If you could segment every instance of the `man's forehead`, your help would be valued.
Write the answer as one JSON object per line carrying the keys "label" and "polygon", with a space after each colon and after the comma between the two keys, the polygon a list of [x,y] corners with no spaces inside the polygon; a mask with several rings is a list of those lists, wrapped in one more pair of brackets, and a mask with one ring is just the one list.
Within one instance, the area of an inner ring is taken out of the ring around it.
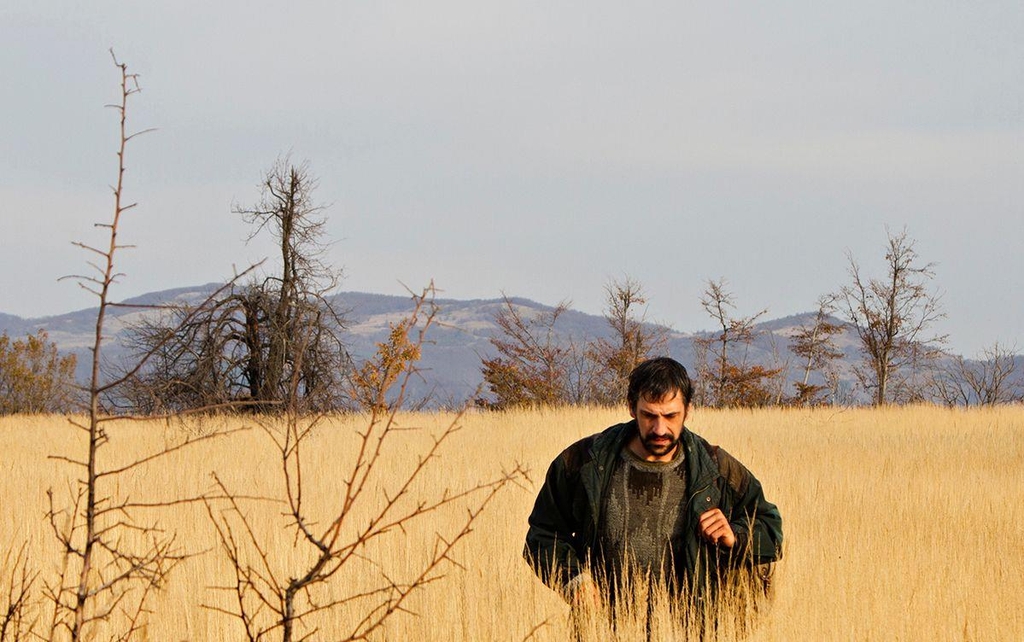
{"label": "man's forehead", "polygon": [[666,404],[671,403],[677,399],[682,400],[682,394],[679,389],[675,389],[662,395],[658,399],[649,394],[641,394],[640,399],[645,402],[651,404]]}

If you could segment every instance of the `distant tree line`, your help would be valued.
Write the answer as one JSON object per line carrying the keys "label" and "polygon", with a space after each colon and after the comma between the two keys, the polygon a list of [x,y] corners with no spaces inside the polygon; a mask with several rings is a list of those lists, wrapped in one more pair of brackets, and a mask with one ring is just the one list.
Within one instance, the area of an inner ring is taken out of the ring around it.
{"label": "distant tree line", "polygon": [[[930,286],[934,276],[933,264],[922,263],[906,230],[887,236],[884,277],[868,278],[852,255],[848,255],[849,282],[837,291],[820,296],[813,319],[796,329],[781,350],[769,334],[770,357],[753,358],[751,348],[760,337],[757,323],[767,312],[767,308],[746,316],[737,315],[735,298],[725,279],[708,280],[700,301],[716,329],[693,338],[695,402],[709,407],[738,407],[842,405],[866,401],[874,405],[926,402],[966,406],[1019,402],[1024,400],[1024,381],[1016,368],[1015,350],[996,343],[973,361],[945,352],[947,337],[931,331],[943,315],[940,297]],[[606,284],[605,313],[610,338],[575,337],[560,331],[559,321],[569,307],[565,302],[547,311],[534,312],[506,297],[494,318],[500,332],[490,340],[497,356],[482,359],[482,371],[487,393],[478,400],[480,406],[498,409],[539,405],[621,404],[629,371],[642,360],[666,352],[665,329],[646,322],[643,284],[629,277]],[[856,388],[845,385],[840,363],[846,354],[837,341],[848,330],[854,335],[859,358],[851,373]]]}
{"label": "distant tree line", "polygon": [[[171,306],[131,328],[128,342],[134,354],[127,362],[134,365],[146,354],[145,365],[114,368],[121,384],[103,392],[110,409],[133,414],[160,414],[200,408],[271,414],[295,402],[307,412],[371,409],[382,402],[373,398],[374,382],[361,365],[352,363],[344,344],[345,319],[327,294],[338,284],[339,273],[321,260],[325,250],[323,207],[312,198],[317,183],[306,164],[293,164],[287,158],[278,161],[263,177],[261,198],[255,205],[233,210],[253,226],[252,235],[271,234],[279,251],[274,266],[237,281],[200,305]],[[994,343],[973,360],[945,352],[946,337],[932,330],[943,314],[940,297],[932,287],[934,265],[922,262],[905,230],[887,236],[882,277],[868,277],[856,259],[848,254],[849,283],[817,300],[815,315],[778,346],[776,336],[757,329],[767,310],[738,315],[736,298],[725,279],[708,280],[700,300],[715,329],[694,337],[691,370],[696,383],[695,402],[708,407],[802,406],[928,402],[954,406],[989,405],[1024,401],[1024,385],[1013,346]],[[493,319],[499,331],[490,339],[494,352],[481,358],[483,391],[474,402],[487,409],[571,405],[620,405],[629,372],[644,359],[667,353],[667,329],[647,320],[647,295],[640,281],[627,276],[605,284],[605,332],[598,337],[574,336],[562,329],[569,302],[539,312],[505,295]],[[73,382],[74,356],[61,356],[43,331],[19,341],[0,335],[0,413],[70,411],[79,395]],[[845,349],[836,340],[852,334],[859,359],[852,369],[844,366]],[[752,353],[758,341],[770,345],[769,355]]]}

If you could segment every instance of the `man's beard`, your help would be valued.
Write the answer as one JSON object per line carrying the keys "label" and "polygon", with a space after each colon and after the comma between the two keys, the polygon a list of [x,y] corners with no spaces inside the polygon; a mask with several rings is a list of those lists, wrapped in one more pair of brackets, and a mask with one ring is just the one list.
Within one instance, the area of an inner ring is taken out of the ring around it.
{"label": "man's beard", "polygon": [[655,456],[663,456],[672,452],[679,443],[679,436],[671,438],[667,441],[660,440],[651,433],[641,439],[645,449],[651,454]]}

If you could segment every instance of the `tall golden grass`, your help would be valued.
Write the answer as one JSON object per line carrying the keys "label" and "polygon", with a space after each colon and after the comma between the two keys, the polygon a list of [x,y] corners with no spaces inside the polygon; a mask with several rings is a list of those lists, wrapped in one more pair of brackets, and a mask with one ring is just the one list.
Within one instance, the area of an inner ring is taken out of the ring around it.
{"label": "tall golden grass", "polygon": [[[1024,410],[1020,406],[968,411],[933,408],[696,411],[688,426],[733,454],[755,472],[784,518],[785,558],[777,567],[774,603],[746,635],[748,640],[1024,640]],[[506,489],[488,508],[443,578],[415,595],[407,613],[396,614],[372,640],[439,640],[554,641],[568,639],[568,606],[537,580],[520,557],[527,516],[550,460],[574,440],[624,419],[624,413],[606,409],[570,409],[469,415],[416,492],[469,488],[517,460],[532,471],[527,487]],[[43,579],[57,574],[61,555],[45,516],[47,489],[64,498],[77,471],[49,455],[74,455],[83,448],[79,435],[57,416],[16,416],[1,418],[0,543],[7,552],[27,544],[28,563]],[[202,503],[152,508],[140,516],[176,533],[181,549],[193,555],[173,571],[164,589],[151,601],[149,624],[140,640],[242,640],[239,622],[208,607],[230,608],[229,596],[213,588],[234,582]],[[167,500],[210,491],[212,471],[240,495],[280,496],[282,485],[275,451],[263,432],[255,429],[216,440],[147,465],[110,492],[140,500]],[[363,419],[341,416],[324,424],[312,438],[305,467],[313,511],[329,511]],[[341,576],[338,595],[372,579],[381,568],[399,578],[414,571],[420,559],[458,513],[436,513],[380,541],[356,575]],[[201,426],[143,422],[111,426],[109,454],[127,460],[181,438],[182,430],[215,430],[247,423],[245,419],[222,419]],[[403,414],[402,425],[419,427],[390,443],[386,461],[395,473],[408,467],[453,416],[442,414]],[[280,505],[252,501],[246,508],[284,573],[306,554],[293,546]],[[333,639],[332,631],[347,630],[345,612],[316,620],[320,633],[311,639]],[[0,599],[7,594],[10,571],[0,574]],[[46,604],[36,596],[35,614],[44,615]]]}

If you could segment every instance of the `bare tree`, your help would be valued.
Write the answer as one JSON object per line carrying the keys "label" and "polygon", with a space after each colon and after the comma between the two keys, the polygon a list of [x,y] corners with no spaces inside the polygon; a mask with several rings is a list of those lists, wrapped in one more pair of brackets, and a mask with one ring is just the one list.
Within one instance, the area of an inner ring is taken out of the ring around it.
{"label": "bare tree", "polygon": [[591,400],[608,405],[621,404],[629,375],[639,363],[665,348],[667,338],[664,328],[646,323],[646,312],[637,310],[647,303],[646,295],[640,282],[626,275],[622,280],[613,280],[605,285],[605,319],[612,332],[611,338],[599,338],[592,345],[588,355],[596,371]]}
{"label": "bare tree", "polygon": [[840,296],[844,309],[860,340],[864,363],[857,371],[862,387],[871,394],[874,405],[881,405],[907,396],[914,390],[900,386],[908,376],[914,374],[914,367],[941,354],[938,347],[945,342],[946,336],[928,332],[934,323],[944,317],[939,295],[927,287],[934,276],[934,263],[921,264],[913,241],[904,229],[898,236],[889,233],[885,257],[886,273],[885,279],[869,279],[862,276],[860,266],[848,252],[850,284],[842,288]]}
{"label": "bare tree", "polygon": [[[246,315],[247,328],[262,320],[267,327],[260,340],[250,341],[261,348],[248,350],[247,377],[253,398],[261,402],[273,403],[287,399],[289,392],[307,400],[328,394],[342,370],[346,355],[339,334],[342,326],[341,317],[324,295],[337,286],[339,274],[322,261],[327,246],[322,241],[326,220],[323,215],[324,206],[314,203],[312,194],[318,183],[309,170],[307,162],[296,166],[286,158],[278,161],[264,176],[261,201],[251,208],[235,208],[255,228],[249,239],[268,228],[277,241],[280,252],[280,274],[267,276],[262,283],[249,289],[259,293],[257,300],[267,299],[266,304],[253,306],[260,312]],[[294,336],[304,337],[305,354],[296,353]],[[258,336],[260,328],[251,328]]]}
{"label": "bare tree", "polygon": [[[280,411],[294,393],[310,409],[337,408],[342,402],[342,388],[349,360],[341,338],[343,317],[327,294],[338,284],[339,274],[323,262],[324,207],[312,199],[317,182],[306,164],[294,165],[287,158],[279,160],[263,177],[261,200],[251,208],[234,208],[253,228],[250,240],[266,230],[275,238],[279,251],[278,270],[218,297],[201,307],[183,306],[155,321],[145,321],[134,328],[130,340],[137,354],[155,353],[149,366],[123,388],[122,395],[134,411],[182,410],[202,406],[233,404],[263,412]],[[299,386],[291,385],[297,375]],[[296,352],[301,344],[305,354]]]}
{"label": "bare tree", "polygon": [[709,280],[700,303],[719,327],[713,335],[694,339],[695,349],[700,359],[697,367],[699,376],[707,379],[704,403],[716,406],[759,406],[774,403],[777,396],[772,385],[782,368],[769,368],[749,362],[749,349],[757,335],[755,327],[756,321],[766,313],[767,308],[747,317],[735,317],[731,311],[735,308],[733,294],[728,291],[724,278],[717,281]]}
{"label": "bare tree", "polygon": [[1016,361],[1016,348],[1003,346],[997,342],[983,349],[976,360],[969,360],[959,355],[950,356],[932,381],[932,393],[940,401],[950,406],[991,405],[1024,401],[1024,378],[1017,374]]}
{"label": "bare tree", "polygon": [[[385,444],[410,427],[401,425],[398,413],[427,331],[437,313],[431,287],[417,298],[411,315],[396,324],[374,358],[357,371],[361,396],[370,416],[366,428],[357,435],[356,458],[342,474],[345,490],[325,516],[313,514],[304,481],[310,470],[302,458],[309,440],[324,415],[302,415],[294,402],[288,405],[284,430],[263,426],[279,455],[290,538],[306,547],[308,555],[284,554],[287,559],[307,560],[299,563],[280,560],[223,483],[217,481],[230,503],[221,509],[216,502],[207,502],[208,514],[219,535],[221,546],[236,574],[223,590],[231,596],[231,606],[209,605],[211,609],[239,619],[250,642],[275,638],[288,642],[310,637],[316,630],[304,624],[313,615],[334,612],[343,607],[357,607],[355,619],[333,616],[337,626],[327,633],[331,640],[363,640],[382,627],[388,618],[404,609],[407,598],[441,578],[446,567],[457,563],[452,556],[459,543],[469,535],[478,517],[500,489],[521,479],[525,473],[519,466],[465,490],[438,489],[433,499],[413,499],[410,494],[417,481],[437,459],[444,445],[458,431],[461,412],[433,440],[433,444],[417,458],[417,464],[396,477],[380,475]],[[412,530],[421,517],[452,506],[464,506],[466,516],[453,522],[448,533],[438,536],[430,556],[404,580],[391,575],[383,560],[373,563],[381,571],[377,584],[344,590],[346,573],[365,560],[373,543],[390,532]],[[269,540],[279,539],[281,534],[271,534]]]}
{"label": "bare tree", "polygon": [[[843,352],[839,350],[834,341],[834,336],[843,332],[843,326],[832,321],[832,315],[836,310],[836,294],[822,295],[818,300],[818,308],[813,321],[810,325],[802,327],[793,335],[790,349],[802,362],[802,379],[794,383],[796,391],[793,401],[799,405],[816,405],[823,402],[825,393],[834,389],[834,381],[836,374],[834,365],[835,361],[843,357]],[[816,372],[820,373],[824,380],[824,384],[811,384],[811,375]]]}
{"label": "bare tree", "polygon": [[480,402],[493,408],[542,405],[561,405],[567,403],[573,349],[566,340],[557,333],[555,327],[558,320],[568,309],[568,302],[563,302],[552,308],[533,315],[525,314],[520,306],[507,296],[503,296],[502,306],[495,316],[495,322],[503,334],[489,339],[498,352],[498,356],[482,361],[482,374],[493,400]]}

